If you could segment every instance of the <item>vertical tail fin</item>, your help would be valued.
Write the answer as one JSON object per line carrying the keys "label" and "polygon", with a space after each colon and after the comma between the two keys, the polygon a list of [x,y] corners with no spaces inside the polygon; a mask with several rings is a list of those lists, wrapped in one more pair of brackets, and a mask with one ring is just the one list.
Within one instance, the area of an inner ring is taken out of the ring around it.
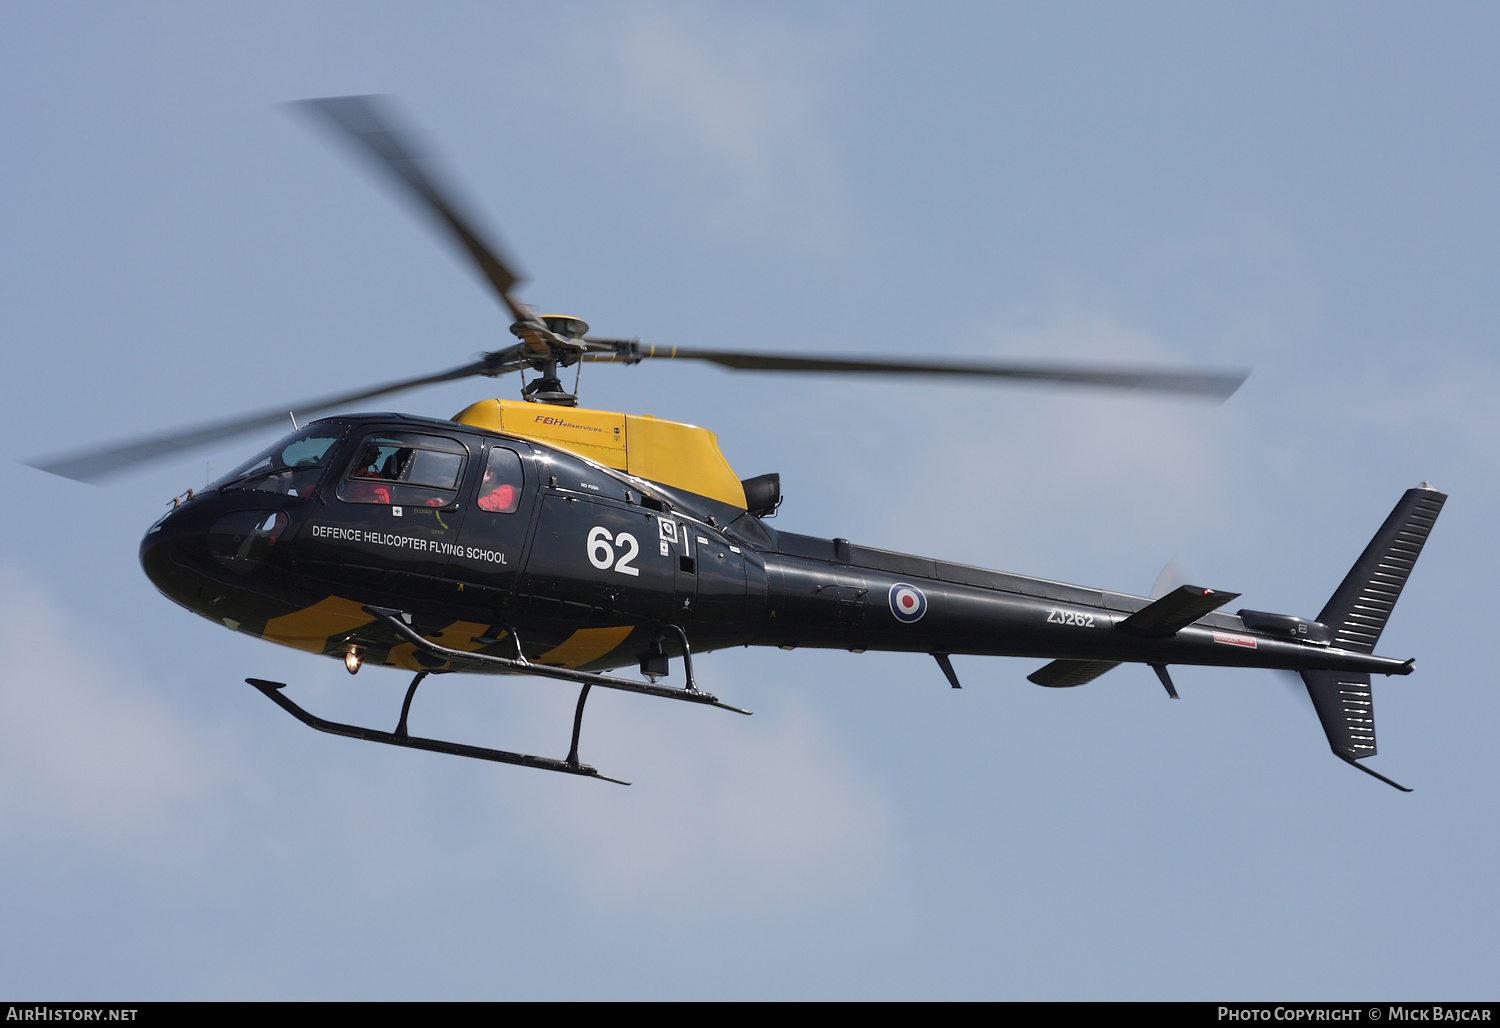
{"label": "vertical tail fin", "polygon": [[1377,754],[1370,674],[1318,670],[1301,673],[1332,749],[1341,758],[1352,760]]}
{"label": "vertical tail fin", "polygon": [[[1334,647],[1365,653],[1372,653],[1447,496],[1424,484],[1405,493],[1317,618],[1332,630]],[[1370,674],[1329,671],[1303,671],[1302,676],[1333,752],[1343,760],[1403,791],[1411,791],[1355,761],[1377,754]]]}
{"label": "vertical tail fin", "polygon": [[1334,631],[1333,645],[1344,649],[1371,653],[1448,496],[1424,485],[1406,492],[1318,616],[1318,620]]}

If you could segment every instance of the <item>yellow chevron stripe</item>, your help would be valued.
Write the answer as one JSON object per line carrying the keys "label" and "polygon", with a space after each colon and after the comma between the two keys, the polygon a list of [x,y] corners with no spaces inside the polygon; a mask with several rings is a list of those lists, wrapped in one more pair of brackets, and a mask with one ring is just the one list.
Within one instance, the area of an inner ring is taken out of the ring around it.
{"label": "yellow chevron stripe", "polygon": [[601,628],[579,629],[557,647],[535,658],[536,663],[575,668],[605,656],[619,646],[631,632],[632,626],[617,626]]}

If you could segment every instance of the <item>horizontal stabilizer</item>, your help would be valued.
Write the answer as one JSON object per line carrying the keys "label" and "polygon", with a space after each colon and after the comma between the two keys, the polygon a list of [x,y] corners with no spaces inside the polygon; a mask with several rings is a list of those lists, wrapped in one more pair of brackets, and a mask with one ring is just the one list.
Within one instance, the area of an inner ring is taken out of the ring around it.
{"label": "horizontal stabilizer", "polygon": [[1162,637],[1169,636],[1237,597],[1238,593],[1217,591],[1189,585],[1184,585],[1154,601],[1117,624],[1116,628],[1131,634],[1150,637]]}
{"label": "horizontal stabilizer", "polygon": [[1028,680],[1038,685],[1056,688],[1072,687],[1086,684],[1117,666],[1120,662],[1116,661],[1059,659],[1052,662],[1028,676]]}

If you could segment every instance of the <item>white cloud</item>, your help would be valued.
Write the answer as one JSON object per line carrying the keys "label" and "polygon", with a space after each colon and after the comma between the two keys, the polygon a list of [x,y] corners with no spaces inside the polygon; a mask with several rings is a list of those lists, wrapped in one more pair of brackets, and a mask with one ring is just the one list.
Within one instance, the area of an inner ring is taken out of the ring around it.
{"label": "white cloud", "polygon": [[[1235,402],[1223,405],[1153,394],[1042,385],[864,383],[820,397],[821,409],[832,423],[859,427],[829,447],[818,500],[843,505],[837,516],[820,525],[786,524],[793,530],[846,534],[868,544],[1048,577],[1054,576],[1142,593],[1173,554],[1197,559],[1191,540],[1215,529],[1231,507],[1231,482],[1240,470],[1235,439],[1244,418]],[[972,355],[980,359],[1169,366],[1194,365],[1151,335],[1104,317],[1064,312],[1033,327],[984,326],[970,336],[988,343]],[[1124,580],[1101,579],[1099,561],[1140,549]],[[793,518],[806,507],[800,505],[784,513]]]}
{"label": "white cloud", "polygon": [[77,625],[67,628],[65,615],[33,584],[11,571],[0,570],[0,647],[7,656],[6,672],[0,680],[0,722],[6,726],[5,746],[0,746],[0,827],[11,829],[22,823],[78,831],[87,836],[116,840],[153,831],[175,808],[204,794],[216,777],[203,747],[162,703],[107,663],[107,657],[90,651],[90,644],[99,637]]}
{"label": "white cloud", "polygon": [[748,229],[774,218],[780,233],[789,233],[805,244],[826,246],[840,230],[842,190],[834,149],[829,140],[827,87],[821,75],[838,53],[845,32],[824,33],[751,14],[749,9],[731,14],[688,11],[659,5],[636,14],[611,42],[614,60],[624,78],[601,94],[621,103],[631,119],[658,137],[668,151],[706,161],[724,180],[730,196],[713,204],[713,217]]}
{"label": "white cloud", "polygon": [[605,772],[635,780],[628,790],[595,782],[543,792],[528,813],[565,861],[576,866],[578,882],[597,904],[699,909],[705,897],[715,897],[715,907],[750,909],[851,896],[888,872],[891,858],[890,813],[885,799],[864,782],[813,713],[792,703],[750,719],[706,708],[678,710],[635,697],[606,698],[609,710],[593,710],[585,726],[582,758]]}
{"label": "white cloud", "polygon": [[[1049,408],[1040,424],[1033,409],[1016,418],[1024,404],[1010,401],[1013,391],[997,389],[991,405],[1006,404],[1014,436],[1027,445],[1006,450],[1007,460],[1019,462],[1014,473],[1021,481],[1045,483],[1049,489],[1071,491],[1105,486],[1115,492],[1126,491],[1143,502],[1192,489],[1201,496],[1216,494],[1227,465],[1213,455],[1221,449],[1224,426],[1232,423],[1221,406],[1151,393],[1059,387],[1031,396],[1024,406]],[[1036,355],[1034,359],[1085,364],[1180,367],[1194,363],[1174,355],[1151,334],[1101,318],[1070,315],[1039,328],[1002,333],[995,349],[1008,355]]]}

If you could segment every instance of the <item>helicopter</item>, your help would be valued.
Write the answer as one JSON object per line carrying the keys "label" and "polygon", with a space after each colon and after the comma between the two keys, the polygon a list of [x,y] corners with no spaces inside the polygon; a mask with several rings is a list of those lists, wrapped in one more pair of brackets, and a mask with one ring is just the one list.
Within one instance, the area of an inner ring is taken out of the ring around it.
{"label": "helicopter", "polygon": [[[1168,668],[1173,664],[1278,669],[1300,673],[1335,756],[1399,790],[1411,791],[1358,761],[1376,754],[1371,675],[1410,675],[1415,665],[1373,651],[1447,497],[1425,483],[1405,493],[1316,618],[1224,607],[1239,594],[1187,584],[1154,598],[1090,588],[779,530],[767,523],[783,502],[778,474],[739,478],[708,429],[665,419],[581,407],[560,376],[589,362],[707,361],[736,371],[932,376],[1153,391],[1222,400],[1239,388],[1247,372],[1012,363],[943,362],[717,351],[594,336],[579,317],[537,314],[515,295],[522,280],[431,157],[379,96],[303,100],[295,105],[379,170],[448,237],[509,313],[515,342],[455,368],[110,446],[27,462],[47,472],[89,483],[198,446],[291,421],[293,431],[199,491],[187,490],[147,531],[140,546],[141,567],[167,599],[228,629],[341,661],[352,675],[369,665],[413,672],[393,731],[320,719],[286,696],[286,684],[248,677],[245,681],[298,720],[322,733],[617,782],[578,757],[584,710],[592,688],[606,688],[749,714],[697,686],[693,655],[740,645],[929,653],[951,688],[961,688],[952,654],[1046,659],[1027,680],[1050,689],[1083,686],[1125,662],[1150,665],[1170,699],[1179,698]],[[450,673],[526,675],[579,686],[567,757],[551,758],[412,735],[407,727],[415,694],[427,676]],[[388,412],[337,414],[299,425],[296,420],[437,382],[512,374],[521,377],[520,400],[480,399],[447,420]],[[674,660],[681,662],[683,685],[665,685]]]}

